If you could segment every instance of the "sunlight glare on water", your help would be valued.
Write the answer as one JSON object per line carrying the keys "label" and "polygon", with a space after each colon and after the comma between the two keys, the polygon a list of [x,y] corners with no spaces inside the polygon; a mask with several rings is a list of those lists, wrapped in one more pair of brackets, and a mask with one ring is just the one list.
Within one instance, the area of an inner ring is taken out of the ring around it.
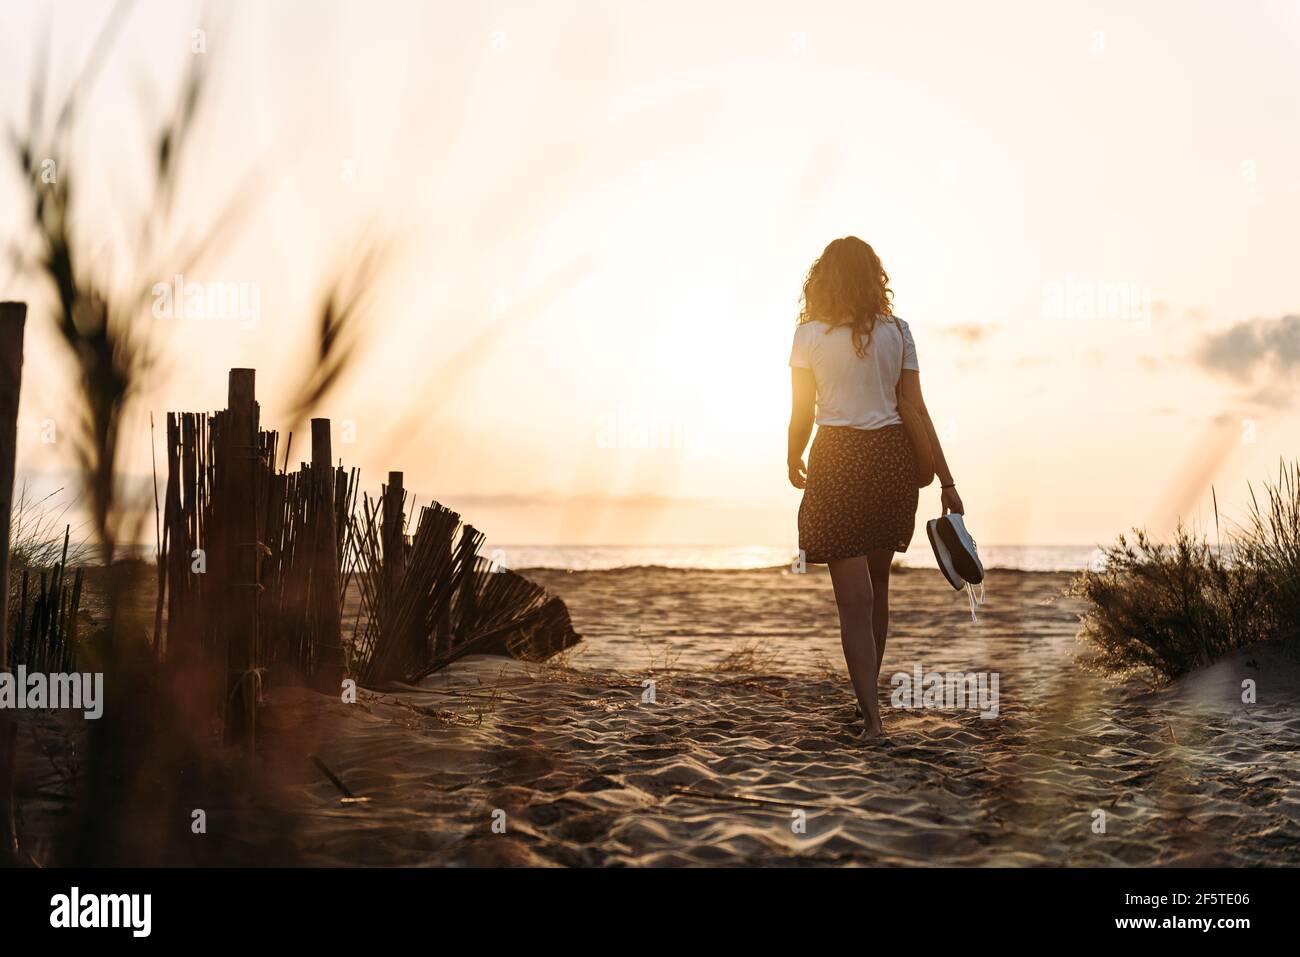
{"label": "sunlight glare on water", "polygon": [[[756,569],[790,565],[796,555],[794,547],[770,546],[584,546],[490,545],[483,552],[505,567],[516,569],[543,568],[585,571],[647,566],[696,569]],[[1094,554],[1093,546],[980,546],[980,554],[986,567],[1016,569],[1028,571],[1080,571],[1087,567]],[[921,536],[898,561],[905,566],[923,568],[936,567],[927,541]]]}

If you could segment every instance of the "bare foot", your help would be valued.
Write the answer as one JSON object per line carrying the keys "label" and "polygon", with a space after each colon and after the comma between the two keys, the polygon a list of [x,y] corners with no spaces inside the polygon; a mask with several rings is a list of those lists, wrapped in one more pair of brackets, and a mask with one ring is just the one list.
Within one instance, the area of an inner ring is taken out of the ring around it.
{"label": "bare foot", "polygon": [[865,742],[883,737],[884,733],[882,725],[878,717],[874,722],[868,722],[863,732],[858,736],[857,740]]}

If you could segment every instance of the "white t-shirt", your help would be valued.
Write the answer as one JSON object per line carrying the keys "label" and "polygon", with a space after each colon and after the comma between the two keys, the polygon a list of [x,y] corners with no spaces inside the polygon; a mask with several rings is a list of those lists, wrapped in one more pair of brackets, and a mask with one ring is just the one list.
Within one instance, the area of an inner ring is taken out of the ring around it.
{"label": "white t-shirt", "polygon": [[812,369],[816,383],[817,424],[865,429],[876,429],[900,423],[895,391],[903,368],[919,372],[914,342],[907,323],[899,318],[896,323],[884,319],[876,323],[866,358],[859,358],[854,348],[851,329],[848,325],[832,327],[822,321],[813,321],[798,326],[795,332],[790,361],[790,367]]}

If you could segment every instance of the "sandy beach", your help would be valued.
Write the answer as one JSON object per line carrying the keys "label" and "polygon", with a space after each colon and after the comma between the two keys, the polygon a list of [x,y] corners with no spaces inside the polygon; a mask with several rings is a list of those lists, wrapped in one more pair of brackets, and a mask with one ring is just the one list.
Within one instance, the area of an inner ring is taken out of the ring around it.
{"label": "sandy beach", "polygon": [[[233,805],[212,819],[224,862],[318,865],[1293,865],[1300,862],[1300,667],[1274,646],[1249,648],[1160,691],[1091,674],[1077,664],[1077,605],[1061,595],[1069,576],[993,570],[979,624],[972,624],[966,600],[930,571],[896,573],[886,675],[914,669],[998,672],[1001,680],[997,718],[966,710],[883,708],[886,739],[864,745],[839,651],[835,613],[826,572],[630,570],[528,573],[565,599],[586,641],[562,660],[539,665],[486,656],[471,657],[411,688],[363,695],[355,706],[296,689],[274,692],[266,716],[268,765],[279,768],[272,805]],[[1257,681],[1258,704],[1240,703],[1243,678]],[[30,797],[28,818],[56,808]],[[310,750],[338,780],[334,784],[305,756]],[[29,773],[43,760],[28,749]]]}
{"label": "sandy beach", "polygon": [[1050,941],[1285,930],[1300,845],[1300,311],[1289,263],[1299,255],[1300,125],[1277,122],[1300,83],[1300,4],[1028,4],[699,3],[457,4],[419,0],[197,4],[20,0],[2,5],[7,220],[0,316],[0,869],[0,918],[21,951],[67,934],[254,947],[369,946],[409,914],[530,940],[580,904],[589,938],[620,941],[649,914],[679,924],[714,916],[734,881],[755,920],[727,923],[717,935],[734,951],[787,915],[811,878],[819,912],[880,916],[928,905],[924,936]]}

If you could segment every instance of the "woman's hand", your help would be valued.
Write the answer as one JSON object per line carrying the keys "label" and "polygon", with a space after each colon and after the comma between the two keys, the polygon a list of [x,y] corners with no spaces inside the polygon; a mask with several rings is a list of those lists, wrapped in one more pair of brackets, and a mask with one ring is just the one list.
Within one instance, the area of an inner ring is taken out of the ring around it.
{"label": "woman's hand", "polygon": [[945,515],[951,512],[964,515],[965,511],[963,503],[954,486],[941,489],[941,505]]}
{"label": "woman's hand", "polygon": [[806,469],[802,459],[792,460],[788,463],[789,479],[792,485],[797,489],[804,489],[806,485]]}

